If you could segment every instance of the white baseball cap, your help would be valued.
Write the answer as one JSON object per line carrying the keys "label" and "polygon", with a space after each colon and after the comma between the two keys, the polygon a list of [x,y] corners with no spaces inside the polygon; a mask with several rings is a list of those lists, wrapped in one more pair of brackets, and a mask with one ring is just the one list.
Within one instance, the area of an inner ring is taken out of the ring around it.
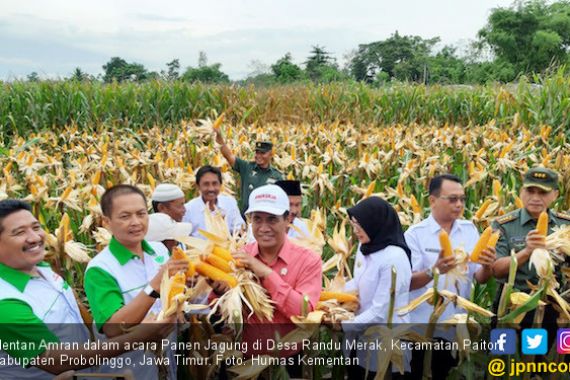
{"label": "white baseball cap", "polygon": [[282,215],[287,211],[289,211],[289,198],[283,189],[276,185],[271,184],[262,186],[253,190],[249,197],[249,207],[245,213],[248,214],[255,212],[264,212],[278,216]]}
{"label": "white baseball cap", "polygon": [[164,183],[157,186],[152,194],[151,199],[152,201],[161,202],[166,202],[181,198],[184,198],[184,194],[182,190],[177,186],[173,184]]}
{"label": "white baseball cap", "polygon": [[160,241],[172,239],[176,240],[177,238],[182,237],[189,236],[192,231],[192,224],[188,223],[181,223],[177,222],[168,215],[164,213],[154,213],[149,216],[149,224],[147,233],[144,240],[153,241]]}

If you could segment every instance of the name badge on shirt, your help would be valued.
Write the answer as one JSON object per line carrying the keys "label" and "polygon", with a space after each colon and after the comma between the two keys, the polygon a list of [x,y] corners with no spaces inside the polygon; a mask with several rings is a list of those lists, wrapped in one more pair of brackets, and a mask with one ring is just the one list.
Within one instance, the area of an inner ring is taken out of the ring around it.
{"label": "name badge on shirt", "polygon": [[440,253],[441,249],[439,248],[425,248],[425,251],[428,252],[436,253]]}
{"label": "name badge on shirt", "polygon": [[516,249],[523,249],[526,244],[526,237],[511,237],[510,240],[510,244]]}

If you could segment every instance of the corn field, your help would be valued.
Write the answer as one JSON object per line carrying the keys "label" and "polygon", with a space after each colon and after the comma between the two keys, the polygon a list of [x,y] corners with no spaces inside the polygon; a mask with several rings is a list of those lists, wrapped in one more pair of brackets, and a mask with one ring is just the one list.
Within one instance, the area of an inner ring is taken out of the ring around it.
{"label": "corn field", "polygon": [[[560,196],[553,208],[560,210],[570,209],[570,145],[569,140],[570,78],[555,75],[541,80],[539,87],[524,81],[513,87],[492,86],[469,88],[430,87],[406,85],[375,89],[360,85],[336,85],[256,89],[252,88],[191,86],[181,83],[111,84],[58,82],[0,84],[0,124],[2,131],[0,198],[22,198],[28,200],[48,232],[49,258],[81,294],[85,264],[104,244],[109,235],[102,227],[99,200],[106,187],[121,183],[137,184],[149,197],[156,184],[167,182],[179,185],[189,199],[197,195],[194,172],[203,164],[222,166],[225,192],[235,194],[237,187],[236,178],[221,155],[212,137],[209,119],[225,111],[226,118],[222,128],[229,144],[238,157],[253,158],[253,141],[272,140],[275,148],[274,165],[290,178],[300,179],[304,187],[303,216],[318,208],[325,218],[324,236],[332,236],[345,217],[345,209],[369,194],[379,194],[395,206],[405,228],[428,215],[427,183],[433,175],[450,172],[464,180],[466,193],[465,217],[476,221],[481,230],[494,218],[515,209],[523,173],[535,164],[558,170],[561,180]],[[476,288],[473,301],[489,310],[496,289],[492,283]],[[328,245],[324,247],[323,262],[334,255],[334,249]],[[484,202],[487,209],[477,213]]]}

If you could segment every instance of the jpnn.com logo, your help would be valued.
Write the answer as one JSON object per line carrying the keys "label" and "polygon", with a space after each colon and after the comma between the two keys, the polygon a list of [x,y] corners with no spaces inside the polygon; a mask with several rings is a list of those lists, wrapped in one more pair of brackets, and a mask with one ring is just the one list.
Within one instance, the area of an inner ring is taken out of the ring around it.
{"label": "jpnn.com logo", "polygon": [[491,342],[491,354],[496,355],[510,355],[515,354],[516,350],[516,333],[514,329],[492,329],[490,338]]}

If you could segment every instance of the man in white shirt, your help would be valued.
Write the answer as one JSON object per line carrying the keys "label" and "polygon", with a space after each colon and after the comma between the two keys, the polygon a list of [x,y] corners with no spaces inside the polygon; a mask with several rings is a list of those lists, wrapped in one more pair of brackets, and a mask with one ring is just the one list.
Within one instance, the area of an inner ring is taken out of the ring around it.
{"label": "man in white shirt", "polygon": [[205,213],[208,209],[210,213],[221,212],[225,219],[229,229],[230,233],[240,230],[245,223],[240,213],[236,200],[232,196],[220,194],[222,183],[222,176],[219,168],[207,165],[200,168],[196,175],[196,183],[201,195],[188,202],[185,206],[185,214],[182,221],[191,223],[193,227],[191,236],[201,238],[205,238],[200,234],[199,229],[206,230]]}
{"label": "man in white shirt", "polygon": [[[433,271],[436,267],[440,273],[438,285],[439,289],[447,289],[465,298],[470,299],[471,283],[474,277],[479,283],[485,283],[492,275],[492,265],[495,259],[495,248],[484,249],[478,261],[482,264],[468,263],[467,281],[455,283],[448,281],[446,274],[456,266],[455,257],[442,258],[442,250],[439,241],[439,233],[443,229],[448,233],[453,248],[463,247],[467,255],[471,253],[479,238],[479,232],[472,222],[461,218],[463,214],[465,201],[465,193],[460,179],[454,175],[444,174],[434,177],[429,183],[429,198],[431,213],[429,217],[417,224],[410,227],[405,233],[406,242],[411,251],[412,267],[413,272],[410,288],[410,300],[415,299],[433,286]],[[456,363],[448,351],[432,351],[432,378],[445,379],[449,371]],[[433,306],[425,303],[412,312],[410,316],[411,322],[417,324],[427,324],[433,311]],[[412,367],[412,373],[420,376],[423,363],[423,352],[414,352]],[[465,312],[450,303],[440,317],[439,322],[444,321],[456,313]],[[435,337],[444,340],[452,341],[454,337],[453,330],[442,331],[436,328]]]}

